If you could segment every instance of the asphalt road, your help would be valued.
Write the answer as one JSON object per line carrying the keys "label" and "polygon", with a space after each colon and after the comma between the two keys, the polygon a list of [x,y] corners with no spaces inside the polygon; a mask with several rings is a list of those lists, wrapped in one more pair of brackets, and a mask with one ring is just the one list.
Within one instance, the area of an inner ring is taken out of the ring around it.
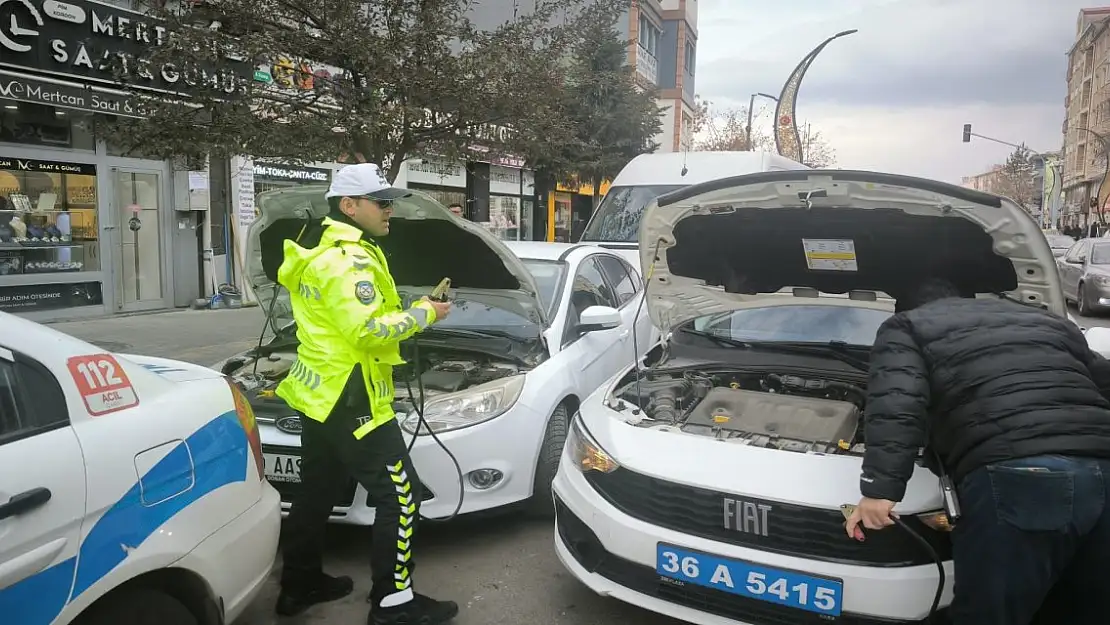
{"label": "asphalt road", "polygon": [[[444,524],[424,524],[415,555],[419,563],[415,576],[418,591],[459,602],[461,609],[457,625],[611,625],[634,622],[638,625],[679,625],[676,621],[594,594],[568,575],[553,552],[553,523],[510,515],[494,519],[463,519]],[[182,359],[206,365],[245,349],[256,340],[262,314],[255,308],[232,311],[189,311],[57,324],[53,327],[118,351]],[[316,607],[299,617],[280,619],[272,613],[277,591],[276,570],[261,596],[246,613],[238,625],[322,623],[339,625],[364,623],[368,606],[364,600],[369,589],[368,562],[371,528],[329,527],[327,572],[352,576],[356,582],[356,592],[343,600]],[[1110,318],[1079,318],[1083,327],[1110,326]]]}

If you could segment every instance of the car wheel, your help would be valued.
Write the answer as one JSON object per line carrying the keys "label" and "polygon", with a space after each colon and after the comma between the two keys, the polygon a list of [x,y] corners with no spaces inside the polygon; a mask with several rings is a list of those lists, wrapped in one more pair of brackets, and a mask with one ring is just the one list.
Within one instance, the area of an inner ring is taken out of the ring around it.
{"label": "car wheel", "polygon": [[166,593],[151,588],[137,588],[126,592],[118,597],[113,597],[94,607],[76,621],[82,625],[200,625],[200,621],[184,604]]}
{"label": "car wheel", "polygon": [[569,420],[567,405],[562,402],[554,411],[549,419],[547,427],[540,449],[534,479],[533,495],[529,505],[530,511],[534,516],[552,517],[554,513],[554,505],[552,497],[552,483],[556,474],[567,436]]}
{"label": "car wheel", "polygon": [[1087,316],[1090,312],[1090,307],[1085,292],[1085,285],[1081,283],[1078,287],[1077,296],[1077,305],[1078,313],[1082,316]]}

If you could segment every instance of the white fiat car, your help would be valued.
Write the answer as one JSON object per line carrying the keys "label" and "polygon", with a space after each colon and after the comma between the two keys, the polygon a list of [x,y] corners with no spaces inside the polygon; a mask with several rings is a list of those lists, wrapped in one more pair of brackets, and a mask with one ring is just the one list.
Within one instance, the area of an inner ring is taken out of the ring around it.
{"label": "white fiat car", "polygon": [[166,359],[116,354],[22,318],[0,312],[0,622],[12,625],[223,625],[233,623],[261,591],[276,558],[281,519],[279,495],[264,479],[258,431],[247,398],[216,370]]}
{"label": "white fiat car", "polygon": [[845,505],[858,503],[868,357],[878,327],[893,313],[895,296],[926,276],[943,275],[982,297],[1006,297],[1066,315],[1052,251],[1029,214],[1010,201],[959,187],[910,177],[851,171],[791,171],[748,175],[698,185],[661,197],[649,207],[640,232],[641,264],[649,276],[646,308],[666,336],[662,348],[649,354],[643,366],[625,370],[584,402],[573,422],[555,484],[557,553],[569,571],[593,590],[688,622],[713,625],[839,622],[849,624],[923,623],[932,611],[943,616],[951,598],[952,576],[949,529],[936,476],[918,466],[898,510],[914,534],[895,527],[852,541],[844,535]]}
{"label": "white fiat car", "polygon": [[[551,484],[564,445],[569,419],[584,398],[651,346],[651,321],[641,306],[643,289],[638,270],[613,252],[589,245],[502,241],[480,225],[457,218],[432,198],[417,191],[412,197],[395,202],[390,235],[379,239],[402,297],[410,301],[429,293],[445,277],[452,278],[452,314],[402,344],[402,354],[410,364],[395,368],[396,414],[411,446],[413,460],[424,489],[421,516],[440,519],[524,502],[540,513],[552,514]],[[286,293],[271,281],[277,262],[272,252],[288,232],[299,232],[304,220],[327,213],[323,187],[306,186],[259,195],[261,218],[250,230],[250,278],[277,335],[270,342],[215,366],[234,378],[250,396],[259,420],[267,477],[279,489],[286,510],[300,484],[300,418],[272,391],[295,363],[297,340]],[[374,508],[365,490],[352,480],[330,516],[334,522],[367,525],[374,521]],[[435,437],[422,427],[415,406],[420,405]]]}

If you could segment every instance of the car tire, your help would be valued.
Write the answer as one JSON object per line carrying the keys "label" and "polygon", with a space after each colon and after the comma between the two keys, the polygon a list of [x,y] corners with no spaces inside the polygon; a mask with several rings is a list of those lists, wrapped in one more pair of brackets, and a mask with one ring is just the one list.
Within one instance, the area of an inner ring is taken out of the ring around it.
{"label": "car tire", "polygon": [[1077,298],[1077,307],[1078,313],[1082,316],[1087,316],[1090,312],[1090,308],[1085,291],[1085,285],[1081,283],[1078,285]]}
{"label": "car tire", "polygon": [[196,616],[182,603],[173,597],[161,591],[149,588],[137,588],[124,592],[118,597],[112,597],[91,609],[76,622],[82,625],[202,625]]}
{"label": "car tire", "polygon": [[529,504],[529,512],[536,517],[550,518],[554,516],[554,503],[552,497],[552,483],[557,472],[567,436],[569,424],[568,409],[566,403],[560,403],[549,418],[546,430],[540,448],[534,478],[533,495]]}

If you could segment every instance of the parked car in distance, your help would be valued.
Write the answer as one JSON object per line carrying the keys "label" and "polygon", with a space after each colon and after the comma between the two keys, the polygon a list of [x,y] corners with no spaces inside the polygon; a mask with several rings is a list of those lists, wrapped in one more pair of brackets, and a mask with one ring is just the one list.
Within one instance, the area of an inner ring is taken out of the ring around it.
{"label": "parked car in distance", "polygon": [[1099,238],[1087,238],[1077,242],[1066,251],[1056,262],[1064,297],[1070,302],[1075,302],[1080,316],[1086,316],[1104,312],[1110,305],[1110,241]]}
{"label": "parked car in distance", "polygon": [[1064,255],[1071,246],[1075,244],[1075,239],[1069,236],[1061,234],[1053,234],[1049,233],[1044,236],[1049,244],[1053,252],[1054,257],[1059,257]]}

